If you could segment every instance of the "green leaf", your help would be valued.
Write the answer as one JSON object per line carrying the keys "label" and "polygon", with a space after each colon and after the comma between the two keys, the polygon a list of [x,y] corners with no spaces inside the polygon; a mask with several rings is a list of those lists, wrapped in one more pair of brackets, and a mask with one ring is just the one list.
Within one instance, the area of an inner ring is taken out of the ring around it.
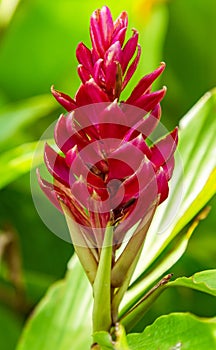
{"label": "green leaf", "polygon": [[154,350],[158,349],[163,350],[191,350],[216,349],[216,318],[208,319],[202,319],[188,313],[174,313],[169,315],[160,317],[151,325],[146,328],[142,334],[132,334],[128,335],[128,343],[132,350]]}
{"label": "green leaf", "polygon": [[[203,219],[208,215],[209,209],[207,208],[200,213],[190,226],[190,227],[183,230],[180,237],[177,237],[174,242],[174,246],[168,246],[167,251],[168,251],[162,258],[157,264],[156,268],[153,268],[151,272],[147,274],[147,276],[127,292],[126,296],[124,301],[126,305],[123,304],[120,314],[120,317],[124,315],[132,306],[142,298],[149,286],[153,284],[158,278],[160,276],[164,274],[164,271],[166,271],[182,256],[186,249],[191,236],[199,223],[199,221]],[[136,318],[134,321],[135,324],[135,320],[138,321]]]}
{"label": "green leaf", "polygon": [[[108,349],[115,350],[130,350],[129,346],[128,345],[125,331],[124,327],[120,324],[119,323],[115,325],[114,333],[115,341],[113,341],[111,336],[109,333],[104,331],[96,332],[93,334],[94,342],[99,345],[98,349],[105,350],[110,350]],[[95,350],[97,349],[97,346],[95,346]]]}
{"label": "green leaf", "polygon": [[119,316],[119,320],[123,325],[126,329],[128,331],[130,331],[136,324],[138,322],[142,319],[143,316],[148,310],[165,289],[165,286],[172,276],[172,274],[169,274],[165,276],[154,286],[141,298],[138,297],[137,303],[132,308],[128,310],[126,309],[123,313],[123,317]]}
{"label": "green leaf", "polygon": [[165,286],[168,287],[179,287],[179,286],[191,288],[211,295],[216,296],[216,269],[211,269],[213,270],[208,270],[196,273],[192,276],[188,278],[186,277],[182,277],[178,278],[174,281],[170,282]]}
{"label": "green leaf", "polygon": [[[149,288],[172,266],[180,259],[187,247],[190,237],[202,216],[195,220],[190,229],[184,229],[214,195],[216,191],[216,157],[215,153],[216,147],[216,120],[215,116],[216,100],[216,89],[205,95],[188,113],[180,122],[180,137],[178,150],[182,159],[183,167],[183,175],[181,172],[178,165],[175,169],[173,177],[170,185],[171,188],[169,198],[157,210],[154,218],[147,235],[141,256],[132,279],[132,283],[134,283],[126,294],[121,306],[121,315],[136,303],[139,296],[142,297]],[[173,213],[173,205],[176,201],[176,197],[178,201],[182,198],[180,205],[176,213]],[[176,239],[174,248],[168,250],[167,247]],[[160,228],[164,226],[166,222],[170,225],[161,233]],[[136,282],[142,273],[143,278]]]}
{"label": "green leaf", "polygon": [[55,349],[62,350],[72,350],[89,349],[91,344],[91,323],[92,301],[92,296],[90,284],[87,279],[83,270],[76,256],[74,256],[71,261],[68,272],[64,280],[53,285],[48,291],[44,299],[39,304],[31,317],[27,323],[18,345],[17,350],[51,350]]}
{"label": "green leaf", "polygon": [[57,109],[57,103],[51,95],[41,95],[24,100],[20,102],[15,103],[5,106],[0,109],[0,122],[1,126],[0,131],[0,144],[1,148],[5,147],[10,148],[14,143],[14,137],[18,131],[20,131],[24,126],[28,125],[52,112],[53,110]]}
{"label": "green leaf", "polygon": [[118,323],[115,328],[115,332],[116,340],[115,346],[116,350],[122,350],[122,349],[126,350],[130,350],[130,349],[128,345],[126,334],[124,327],[119,323]]}
{"label": "green leaf", "polygon": [[[183,166],[183,175],[176,166],[176,168],[170,186],[171,188],[168,200],[159,207],[156,213],[146,239],[140,261],[134,275],[134,279],[140,276],[164,250],[169,243],[193,218],[206,204],[216,192],[215,181],[215,177],[216,157],[215,153],[216,147],[216,120],[215,116],[216,98],[216,89],[205,95],[188,113],[180,122],[180,130],[178,150],[182,160]],[[176,214],[172,212],[172,207],[177,198],[178,201],[182,198],[180,206]],[[168,228],[159,234],[157,233],[166,221],[171,223]],[[170,218],[175,214],[172,222]],[[183,178],[183,188],[182,185],[182,176]]]}
{"label": "green leaf", "polygon": [[[149,231],[145,242],[143,251],[137,268],[135,272],[134,278],[138,277],[141,273],[145,271],[155,259],[165,248],[168,244],[197,214],[206,204],[216,192],[215,180],[216,156],[216,120],[215,116],[216,100],[216,89],[205,95],[188,113],[180,122],[179,144],[178,151],[182,159],[183,167],[183,174],[176,167],[171,184],[171,190],[168,200],[159,207]],[[172,207],[174,202],[182,197],[181,203],[177,213],[172,213]],[[166,220],[171,221],[169,227],[164,231],[159,234],[160,228],[165,224]],[[172,222],[169,218],[170,214],[176,214]],[[209,181],[209,187],[205,188],[207,181]],[[183,188],[182,185],[182,176],[183,178]],[[172,182],[176,185],[173,187]]]}
{"label": "green leaf", "polygon": [[[178,278],[174,281],[166,283],[160,283],[154,287],[151,293],[151,289],[142,300],[137,303],[132,310],[127,313],[128,309],[122,310],[123,317],[120,320],[126,328],[130,330],[139,320],[141,320],[144,314],[155,300],[158,298],[163,291],[170,287],[187,287],[199,291],[204,292],[213,296],[216,296],[216,270],[209,270],[205,271],[199,272],[189,278],[185,277]],[[140,297],[138,293],[135,300],[139,300]],[[170,278],[169,274],[167,278]],[[164,281],[166,282],[166,276]]]}
{"label": "green leaf", "polygon": [[[43,156],[44,142],[33,142],[31,143],[23,144],[0,155],[0,189],[16,179],[23,174],[31,170],[33,155],[34,157],[34,166],[39,165],[43,160]],[[36,148],[37,148],[37,152],[35,153]]]}
{"label": "green leaf", "polygon": [[[1,0],[0,3],[0,28],[1,30],[8,26],[13,16],[20,1],[21,0],[12,0],[9,2],[6,0]],[[1,36],[0,38],[1,40]]]}
{"label": "green leaf", "polygon": [[[99,345],[99,349],[104,350],[115,350],[112,340],[112,339],[109,333],[104,331],[101,331],[93,333],[94,343],[97,343]],[[94,347],[93,348],[94,350]]]}

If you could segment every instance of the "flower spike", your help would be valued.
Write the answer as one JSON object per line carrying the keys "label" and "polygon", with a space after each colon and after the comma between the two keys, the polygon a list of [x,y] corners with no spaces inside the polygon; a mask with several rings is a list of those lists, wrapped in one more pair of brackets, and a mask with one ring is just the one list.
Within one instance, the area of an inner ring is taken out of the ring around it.
{"label": "flower spike", "polygon": [[[46,143],[44,153],[45,164],[53,179],[53,185],[42,178],[38,171],[38,181],[41,188],[50,201],[65,215],[75,250],[93,287],[95,301],[93,315],[94,331],[108,331],[117,318],[119,304],[128,286],[143,246],[147,232],[159,204],[167,199],[169,192],[169,184],[175,164],[174,157],[178,141],[178,132],[177,128],[158,141],[150,142],[151,133],[156,129],[161,117],[161,108],[160,103],[166,93],[166,87],[152,92],[152,86],[156,79],[160,77],[165,68],[165,63],[161,63],[157,69],[143,77],[129,94],[125,101],[121,101],[121,94],[136,71],[141,55],[138,32],[134,29],[130,38],[126,41],[126,33],[128,26],[128,17],[124,10],[114,22],[109,7],[105,6],[94,11],[90,19],[90,35],[92,47],[88,48],[83,42],[79,43],[76,50],[76,55],[78,62],[78,72],[81,82],[74,98],[51,87],[51,91],[54,97],[69,113],[61,115],[55,127],[54,136],[56,144],[61,151],[57,152]],[[101,299],[104,305],[103,314],[101,318]],[[127,239],[126,245],[121,244]]]}

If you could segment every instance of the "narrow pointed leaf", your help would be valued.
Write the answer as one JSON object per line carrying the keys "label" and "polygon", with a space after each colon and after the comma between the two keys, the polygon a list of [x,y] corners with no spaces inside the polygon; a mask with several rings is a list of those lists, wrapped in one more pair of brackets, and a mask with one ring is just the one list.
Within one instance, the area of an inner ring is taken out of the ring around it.
{"label": "narrow pointed leaf", "polygon": [[[171,188],[168,200],[164,203],[158,209],[147,236],[141,257],[134,275],[133,280],[140,276],[154,261],[163,251],[169,243],[193,218],[206,204],[214,195],[216,191],[215,181],[216,173],[215,169],[216,167],[216,120],[215,116],[216,98],[216,89],[205,95],[188,113],[182,120],[180,124],[179,144],[178,148],[183,165],[183,175],[177,166],[171,181]],[[181,199],[180,207],[175,214],[174,219],[169,219],[174,216],[172,210],[174,203]],[[161,233],[163,234],[158,234],[159,229],[171,221],[170,226]]]}
{"label": "narrow pointed leaf", "polygon": [[168,249],[168,253],[166,254],[158,261],[156,266],[147,274],[146,274],[145,278],[140,281],[140,283],[135,283],[131,289],[127,292],[123,301],[120,316],[124,315],[125,313],[139,301],[139,299],[143,297],[150,286],[152,286],[160,277],[162,275],[172,266],[177,262],[184,253],[187,248],[190,239],[194,231],[199,224],[200,220],[204,219],[208,215],[209,209],[205,208],[195,219],[191,224],[191,225],[180,232],[180,236],[176,238],[173,245]]}

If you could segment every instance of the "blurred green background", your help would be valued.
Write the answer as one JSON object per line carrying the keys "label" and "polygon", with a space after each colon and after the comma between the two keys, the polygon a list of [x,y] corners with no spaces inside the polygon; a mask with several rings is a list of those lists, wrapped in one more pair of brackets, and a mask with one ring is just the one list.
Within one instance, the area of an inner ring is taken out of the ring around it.
{"label": "blurred green background", "polygon": [[[90,16],[93,10],[104,5],[104,1],[46,0],[1,0],[0,5],[0,185],[0,346],[5,350],[14,349],[26,317],[45,292],[48,286],[56,280],[64,276],[68,261],[73,251],[72,246],[61,240],[48,230],[39,217],[34,207],[31,196],[29,174],[26,170],[29,166],[33,142],[38,140],[43,132],[59,115],[61,111],[50,95],[50,87],[53,83],[56,88],[73,96],[79,85],[79,81],[76,70],[75,48],[80,40],[90,45],[88,29]],[[159,84],[168,86],[167,96],[162,104],[163,110],[162,122],[169,129],[173,128],[181,118],[205,92],[216,86],[216,47],[215,43],[216,31],[216,3],[212,0],[169,0],[139,0],[119,2],[112,0],[106,2],[115,17],[123,10],[127,10],[129,17],[129,28],[137,28],[140,33],[140,40],[143,50],[139,68],[124,94],[126,96],[132,87],[142,76],[158,66],[160,61],[166,61],[167,68]],[[199,225],[184,256],[172,269],[175,276],[184,275],[188,276],[197,271],[216,267],[215,222],[216,203],[215,198],[211,203],[212,209],[207,219]],[[139,325],[137,329],[141,329],[160,314],[172,311],[190,311],[202,316],[214,316],[216,311],[216,303],[212,297],[204,296],[196,292],[180,289],[164,294]],[[24,154],[24,167],[13,167],[12,160],[23,161]]]}

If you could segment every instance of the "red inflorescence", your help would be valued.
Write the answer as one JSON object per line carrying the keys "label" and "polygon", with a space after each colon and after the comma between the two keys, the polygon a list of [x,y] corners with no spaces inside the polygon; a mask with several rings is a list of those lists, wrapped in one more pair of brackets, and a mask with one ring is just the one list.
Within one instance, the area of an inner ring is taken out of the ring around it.
{"label": "red inflorescence", "polygon": [[70,113],[60,116],[55,128],[55,141],[61,153],[56,153],[49,145],[45,145],[45,163],[54,180],[52,185],[38,175],[41,188],[53,204],[62,211],[61,201],[66,206],[71,216],[82,228],[82,232],[95,247],[103,241],[104,230],[110,221],[114,227],[114,243],[118,246],[126,233],[136,222],[144,217],[153,203],[160,204],[168,197],[168,182],[171,178],[174,166],[174,153],[176,148],[178,136],[177,128],[160,140],[150,145],[148,141],[149,136],[159,123],[161,112],[160,103],[167,89],[151,92],[152,83],[159,77],[165,67],[164,62],[152,73],[143,77],[131,93],[128,99],[123,102],[119,101],[120,95],[135,71],[139,61],[141,51],[138,41],[138,32],[134,30],[131,38],[125,43],[125,38],[128,22],[126,11],[122,12],[114,23],[110,11],[106,6],[92,14],[90,24],[90,32],[92,44],[92,49],[87,48],[83,43],[79,44],[76,51],[77,58],[79,62],[78,73],[82,82],[74,99],[52,88],[52,92],[57,101]]}

